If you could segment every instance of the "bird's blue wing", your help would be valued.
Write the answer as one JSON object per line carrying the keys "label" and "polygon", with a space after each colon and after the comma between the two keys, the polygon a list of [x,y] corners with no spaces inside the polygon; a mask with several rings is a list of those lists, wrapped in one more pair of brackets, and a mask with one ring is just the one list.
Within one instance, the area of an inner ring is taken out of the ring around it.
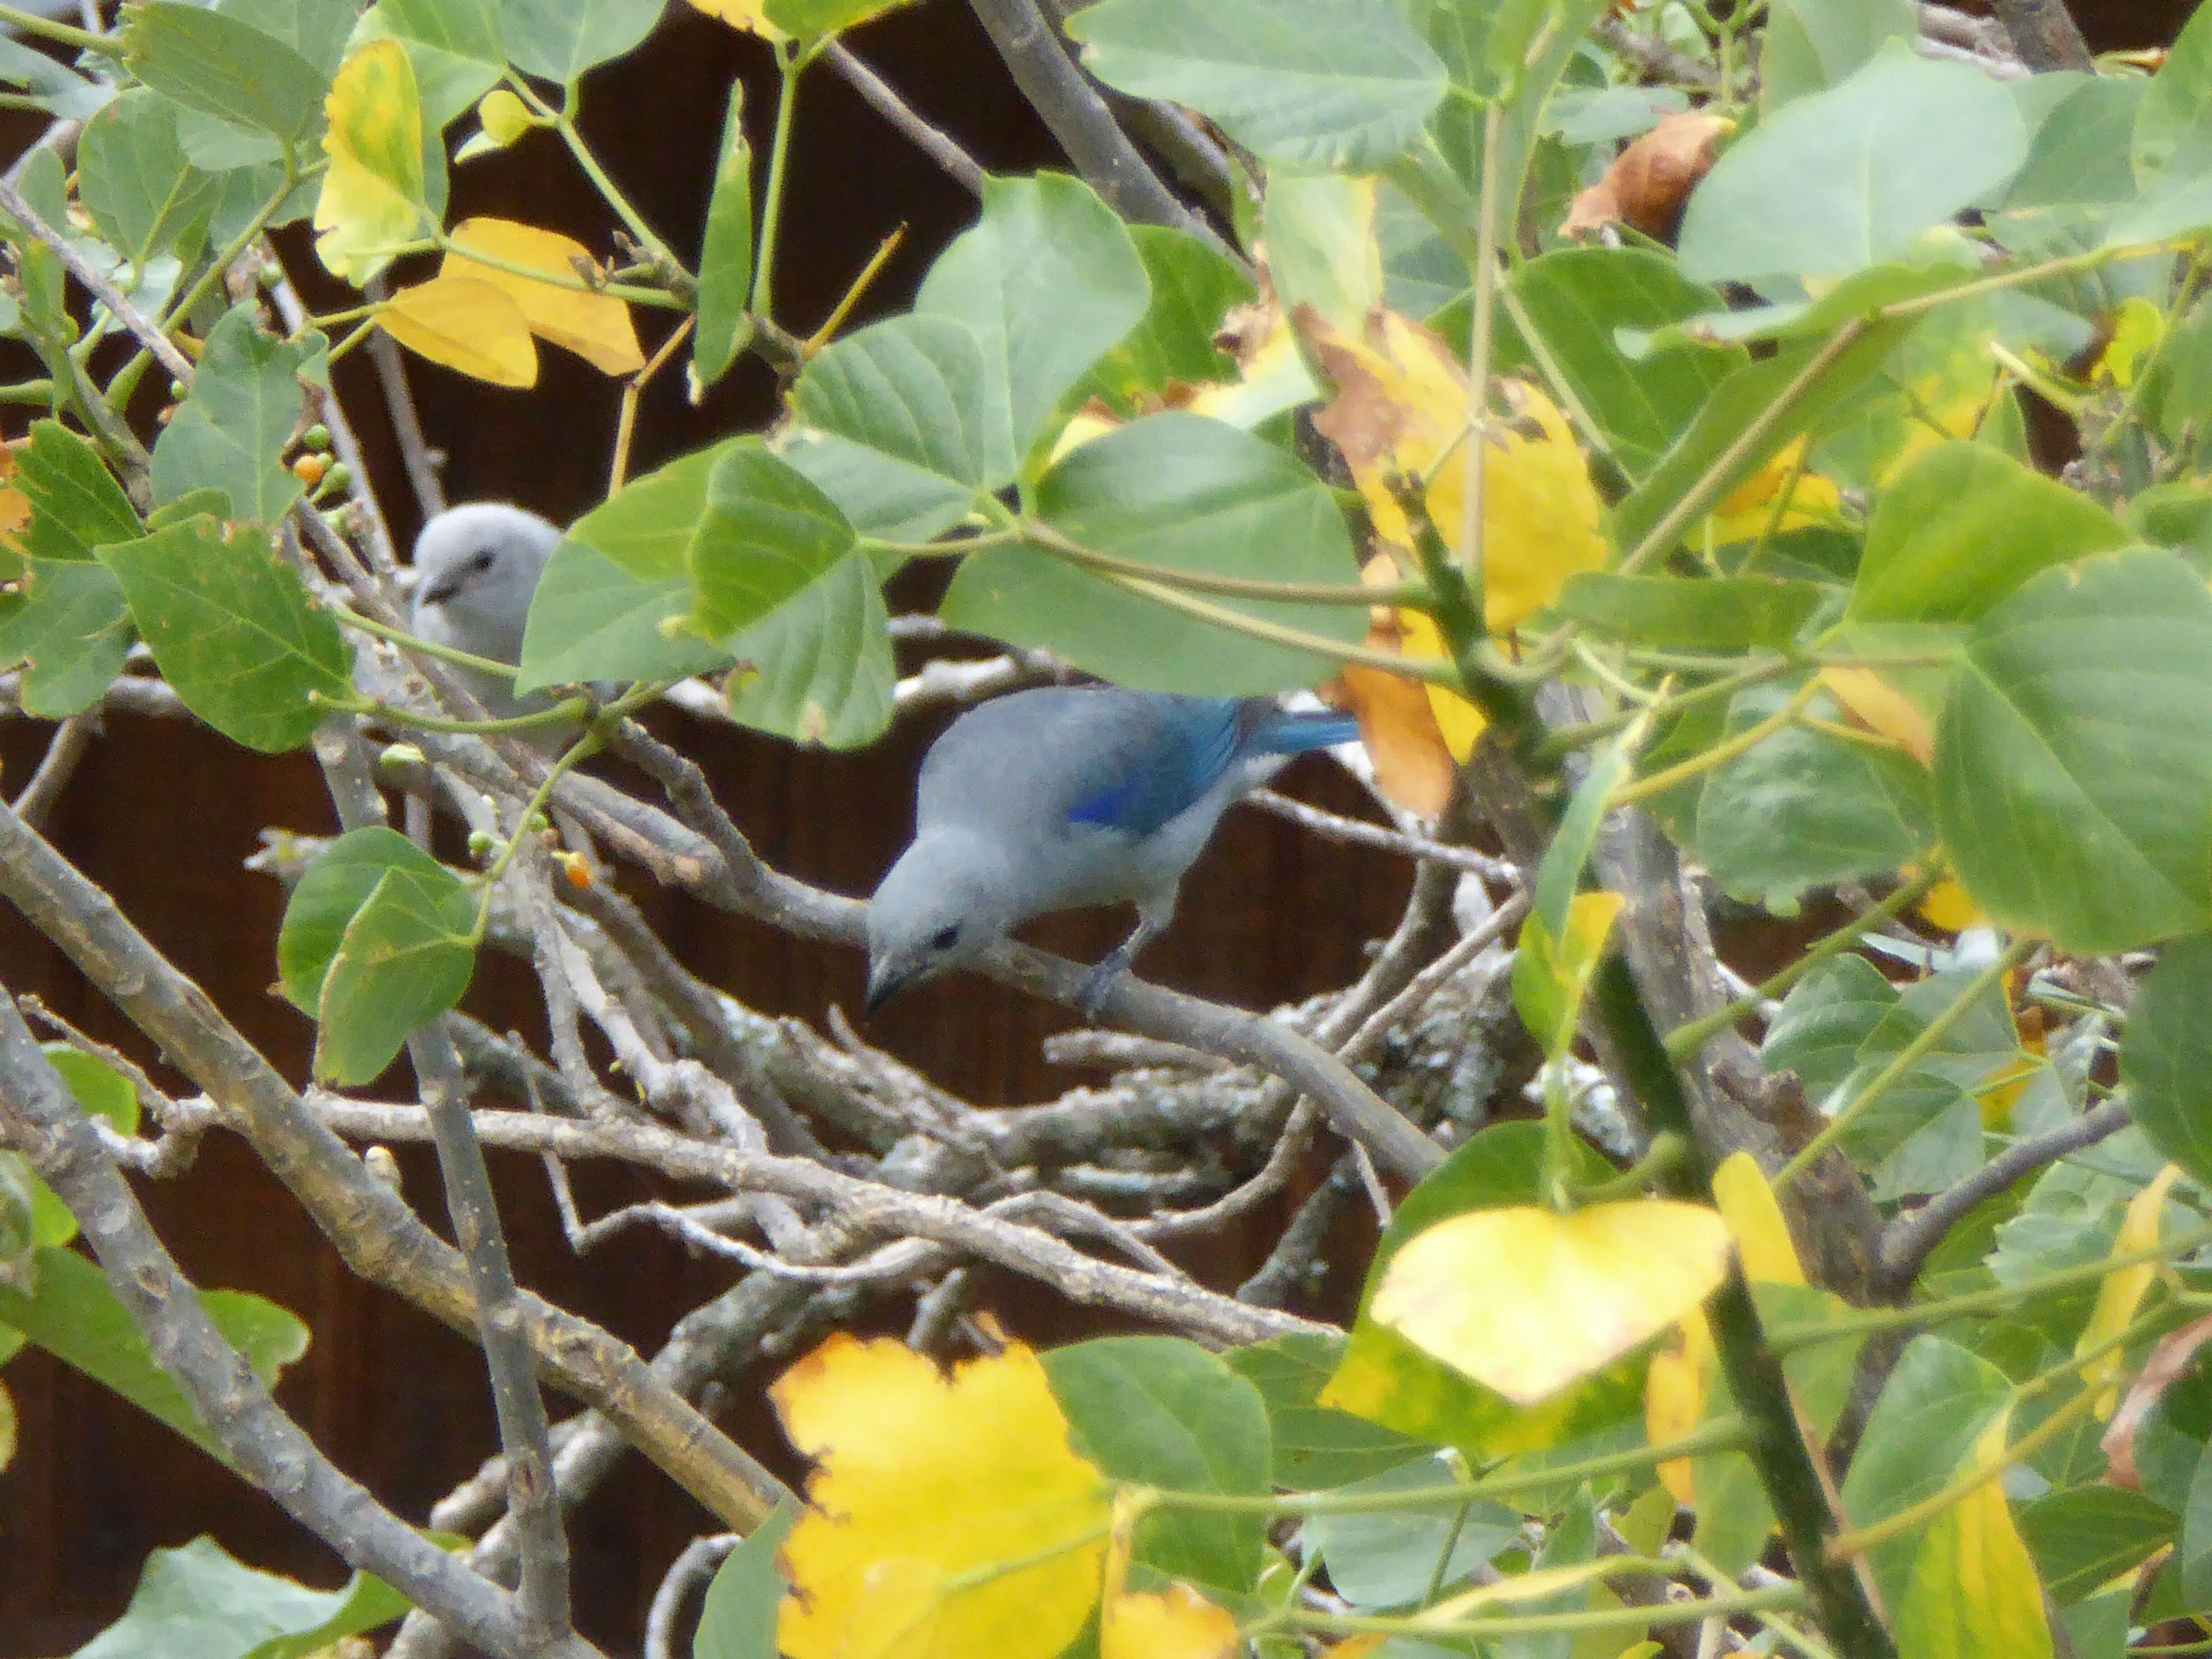
{"label": "bird's blue wing", "polygon": [[1253,728],[1249,705],[1238,699],[1159,696],[1144,700],[1147,726],[1141,742],[1132,744],[1111,781],[1079,799],[1068,810],[1069,823],[1112,830],[1139,837],[1152,834],[1201,799],[1240,757]]}

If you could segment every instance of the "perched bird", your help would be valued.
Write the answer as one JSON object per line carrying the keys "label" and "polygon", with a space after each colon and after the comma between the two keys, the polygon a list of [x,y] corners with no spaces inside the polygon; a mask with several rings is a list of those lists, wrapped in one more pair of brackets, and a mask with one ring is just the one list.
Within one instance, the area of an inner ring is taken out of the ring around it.
{"label": "perched bird", "polygon": [[[520,663],[528,611],[538,583],[562,533],[556,526],[529,512],[501,503],[474,503],[447,510],[429,520],[417,538],[414,552],[416,582],[412,600],[412,632],[425,641],[510,665]],[[509,682],[483,671],[455,666],[452,672],[471,690],[493,718],[511,718],[547,708],[551,702],[542,695],[517,699]]]}
{"label": "perched bird", "polygon": [[1295,754],[1354,739],[1358,725],[1347,715],[1290,714],[1267,699],[1207,698],[1090,687],[1030,689],[993,700],[960,717],[933,745],[920,772],[915,838],[874,891],[867,918],[870,963],[866,1008],[873,1013],[900,991],[971,960],[1031,918],[1060,910],[1133,902],[1139,921],[1128,939],[1090,972],[1081,1003],[1093,1015],[1113,980],[1172,919],[1180,880],[1199,855],[1227,805]]}

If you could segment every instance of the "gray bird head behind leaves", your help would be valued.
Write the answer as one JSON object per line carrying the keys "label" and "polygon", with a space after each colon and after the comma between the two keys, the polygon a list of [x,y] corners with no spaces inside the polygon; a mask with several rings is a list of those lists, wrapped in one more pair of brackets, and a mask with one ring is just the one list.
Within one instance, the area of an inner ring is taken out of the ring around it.
{"label": "gray bird head behind leaves", "polygon": [[1114,980],[1173,915],[1180,880],[1197,858],[1227,806],[1296,753],[1355,739],[1358,726],[1346,715],[1291,714],[1267,699],[1204,698],[1098,687],[1051,687],[1000,696],[962,716],[932,746],[920,774],[915,840],[876,890],[868,910],[871,1012],[903,989],[972,961],[1030,919],[1061,910],[1132,902],[1139,914],[1136,931],[1091,972],[1080,1001],[1093,1014]]}
{"label": "gray bird head behind leaves", "polygon": [[[562,533],[556,526],[527,511],[502,503],[475,503],[450,509],[428,521],[416,540],[414,558],[417,580],[412,600],[413,632],[426,641],[500,662],[520,663],[527,613],[538,581]],[[516,699],[508,683],[482,671],[455,669],[495,718],[509,718],[550,706],[543,696]]]}

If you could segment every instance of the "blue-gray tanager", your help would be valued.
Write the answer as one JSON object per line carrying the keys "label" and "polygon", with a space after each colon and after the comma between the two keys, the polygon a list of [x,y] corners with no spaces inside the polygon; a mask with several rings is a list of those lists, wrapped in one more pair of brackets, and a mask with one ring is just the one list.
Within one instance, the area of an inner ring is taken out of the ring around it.
{"label": "blue-gray tanager", "polygon": [[1199,855],[1227,805],[1295,754],[1354,739],[1358,726],[1348,715],[1290,714],[1266,699],[1205,698],[1099,687],[1033,689],[994,699],[962,716],[931,747],[919,775],[915,838],[875,890],[868,912],[871,1013],[902,989],[969,961],[1033,917],[1060,910],[1133,902],[1139,921],[1128,939],[1090,972],[1081,1001],[1091,1014],[1113,981],[1173,916],[1180,880]]}
{"label": "blue-gray tanager", "polygon": [[[412,599],[412,629],[418,638],[493,660],[514,665],[520,662],[527,615],[536,586],[563,532],[534,514],[501,503],[475,503],[447,510],[428,521],[417,538],[414,553],[416,582]],[[506,719],[537,712],[551,705],[543,695],[517,699],[508,681],[489,672],[455,666],[452,672],[471,690],[493,718]]]}

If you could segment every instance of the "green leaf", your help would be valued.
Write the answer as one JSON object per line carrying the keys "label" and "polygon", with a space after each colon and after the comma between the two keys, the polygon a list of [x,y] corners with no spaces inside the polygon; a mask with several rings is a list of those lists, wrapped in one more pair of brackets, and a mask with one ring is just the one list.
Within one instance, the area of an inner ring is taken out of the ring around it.
{"label": "green leaf", "polygon": [[2212,1183],[2212,1031],[2204,1017],[2212,988],[2212,935],[2198,934],[2171,943],[2141,988],[2121,1048],[2120,1062],[2135,1121],[2163,1157],[2179,1164],[2200,1182]]}
{"label": "green leaf", "polygon": [[[135,1086],[98,1059],[59,1042],[41,1045],[42,1052],[80,1108],[106,1121],[118,1133],[127,1137],[136,1134],[141,1114]],[[32,1175],[33,1243],[42,1247],[65,1245],[76,1237],[79,1229],[74,1215],[43,1181]]]}
{"label": "green leaf", "polygon": [[893,543],[925,543],[960,520],[974,507],[974,492],[845,438],[801,427],[781,434],[782,458],[836,502],[858,532]]}
{"label": "green leaf", "polygon": [[2049,1493],[2020,1509],[2017,1522],[2053,1602],[2063,1607],[2081,1601],[2108,1582],[2139,1565],[2176,1537],[2176,1517],[2142,1493],[2108,1486],[2091,1486]]}
{"label": "green leaf", "polygon": [[689,625],[702,636],[723,644],[797,597],[855,550],[855,534],[833,501],[755,439],[742,439],[721,447],[707,479],[702,510],[685,547],[685,562],[694,585]]}
{"label": "green leaf", "polygon": [[698,270],[697,318],[690,371],[694,387],[708,386],[720,379],[732,365],[744,331],[753,270],[752,155],[743,125],[743,82],[732,81],[724,128],[706,219]]}
{"label": "green leaf", "polygon": [[1444,65],[1390,0],[1217,0],[1195,7],[1174,0],[1108,0],[1067,20],[1067,33],[1084,45],[1083,64],[1100,79],[1126,94],[1181,103],[1218,122],[1233,138],[1266,160],[1353,172],[1372,172],[1407,148],[1447,89]]}
{"label": "green leaf", "polygon": [[[64,1363],[113,1391],[216,1457],[223,1458],[174,1383],[157,1364],[145,1340],[94,1261],[72,1250],[47,1247],[38,1251],[34,1293],[0,1288],[0,1324],[13,1328]],[[284,1310],[246,1292],[207,1291],[201,1296],[203,1309],[228,1341],[240,1351],[264,1383],[273,1382],[282,1368],[306,1351],[307,1328]]]}
{"label": "green leaf", "polygon": [[778,1610],[787,1587],[776,1565],[777,1555],[798,1515],[789,1499],[784,1500],[726,1558],[708,1589],[691,1649],[692,1659],[776,1659]]}
{"label": "green leaf", "polygon": [[1318,1405],[1317,1397],[1341,1362],[1346,1340],[1332,1334],[1296,1333],[1227,1352],[1225,1363],[1260,1389],[1269,1419],[1274,1486],[1290,1491],[1335,1488],[1398,1467],[1424,1450],[1423,1443],[1362,1418]]}
{"label": "green leaf", "polygon": [[362,18],[356,45],[384,35],[400,40],[413,69],[426,126],[439,132],[499,82],[506,67],[497,0],[380,0]]}
{"label": "green leaf", "polygon": [[801,40],[812,40],[847,31],[911,0],[768,0],[763,9],[769,23]]}
{"label": "green leaf", "polygon": [[2104,507],[1984,445],[1956,440],[1922,453],[1883,493],[1874,514],[1847,614],[1852,621],[1965,622],[1976,620],[2039,570],[2122,544],[2129,538],[2124,527]]}
{"label": "green leaf", "polygon": [[247,1568],[228,1555],[212,1538],[203,1537],[183,1547],[152,1551],[125,1616],[80,1650],[76,1659],[139,1659],[155,1653],[166,1659],[287,1659],[331,1648],[343,1638],[371,1631],[403,1615],[410,1606],[401,1595],[370,1575],[356,1572],[342,1589],[319,1592],[285,1577]]}
{"label": "green leaf", "polygon": [[95,549],[109,543],[133,539],[143,532],[128,498],[89,443],[56,420],[42,419],[32,423],[29,446],[17,453],[16,485],[33,507],[33,517],[23,538],[25,550],[33,558],[52,561],[91,561]]}
{"label": "green leaf", "polygon": [[[1625,553],[1634,549],[1737,444],[1750,426],[1772,407],[1820,349],[1810,339],[1784,343],[1773,355],[1737,368],[1715,386],[1690,426],[1632,492],[1615,507],[1613,517],[1616,544]],[[1716,505],[1742,484],[1798,435],[1818,428],[1876,380],[1887,360],[1916,325],[1914,318],[1876,321],[1838,356],[1811,389],[1800,398],[1760,440],[1731,458],[1722,472]],[[1849,298],[1858,291],[1848,282],[1834,293]]]}
{"label": "green leaf", "polygon": [[[424,891],[449,891],[448,883],[458,888],[461,879],[394,829],[371,825],[338,836],[301,874],[283,908],[283,924],[276,933],[276,969],[291,1006],[311,1016],[323,1000],[323,985],[351,923],[386,876],[398,872]],[[463,932],[477,917],[457,910]]]}
{"label": "green leaf", "polygon": [[1793,1071],[1798,1075],[1808,1102],[1818,1103],[1840,1085],[1856,1066],[1861,1047],[1898,1004],[1898,991],[1872,963],[1856,954],[1844,954],[1813,968],[1790,992],[1778,1017],[1769,1024],[1761,1050],[1761,1064],[1770,1072]]}
{"label": "green leaf", "polygon": [[[1620,330],[1654,331],[1721,309],[1721,298],[1713,289],[1682,277],[1672,257],[1643,249],[1574,248],[1551,252],[1517,266],[1507,282],[1566,382],[1615,449],[1615,458],[1632,477],[1644,477],[1688,428],[1715,389],[1748,360],[1741,349],[1727,348],[1655,352],[1640,362],[1631,362],[1617,343]],[[1500,324],[1509,347],[1518,344],[1518,327],[1507,317]]]}
{"label": "green leaf", "polygon": [[968,325],[981,349],[983,361],[983,451],[991,473],[1010,475],[1022,465],[1062,398],[1101,356],[1131,331],[1146,313],[1150,296],[1146,267],[1121,220],[1083,183],[1061,174],[1043,173],[1024,179],[986,178],[981,219],[940,254],[915,297],[915,314],[947,318]]}
{"label": "green leaf", "polygon": [[2135,947],[2212,924],[2212,592],[2181,558],[2161,550],[2097,556],[2039,575],[1980,620],[1972,635],[1938,726],[1935,768],[1939,832],[1968,891],[2004,927],[2051,937],[2063,951],[2097,955]]}
{"label": "green leaf", "polygon": [[558,684],[682,678],[731,666],[732,655],[678,627],[691,606],[691,582],[686,574],[650,581],[641,579],[592,547],[569,538],[556,548],[532,595],[515,688],[523,694]]}
{"label": "green leaf", "polygon": [[123,40],[126,66],[140,82],[189,108],[267,135],[281,143],[304,144],[319,125],[329,76],[292,46],[237,16],[176,0],[143,0],[124,16]]}
{"label": "green leaf", "polygon": [[278,557],[265,532],[240,527],[228,537],[213,519],[199,518],[134,541],[100,549],[100,560],[116,577],[162,674],[191,712],[238,744],[270,754],[304,745],[327,714],[310,696],[350,696],[350,652],[330,614],[310,603],[298,573]]}
{"label": "green leaf", "polygon": [[726,642],[741,666],[728,682],[729,717],[741,724],[798,741],[843,750],[864,746],[889,728],[897,671],[875,565],[864,555],[848,556],[772,614]]}
{"label": "green leaf", "polygon": [[1304,306],[1337,331],[1358,338],[1371,312],[1382,304],[1384,278],[1374,225],[1378,208],[1376,179],[1275,167],[1267,172],[1261,228],[1270,283],[1284,311],[1294,314]]}
{"label": "green leaf", "polygon": [[665,0],[499,0],[500,27],[507,59],[518,70],[566,86],[597,65],[627,54],[643,41],[660,19]]}
{"label": "green leaf", "polygon": [[[1158,568],[1291,581],[1343,583],[1358,580],[1348,535],[1334,498],[1299,462],[1252,436],[1206,418],[1171,412],[1137,421],[1076,447],[1044,474],[1034,492],[1038,517],[1082,547]],[[1101,677],[1141,689],[1231,695],[1313,685],[1334,672],[1328,659],[1187,617],[1042,551],[1015,546],[968,556],[955,576],[939,612],[951,625],[1056,653]],[[1364,638],[1368,622],[1364,609],[1234,600],[1231,609],[1350,643]]]}
{"label": "green leaf", "polygon": [[[1745,754],[1708,773],[1700,793],[1694,842],[1696,854],[1728,892],[1788,915],[1806,890],[1893,871],[1930,851],[1935,837],[1926,773],[1910,756],[1847,742],[1795,724],[1771,735]],[[1786,688],[1763,685],[1747,689],[1732,701],[1725,735],[1733,737],[1777,712],[1791,695]],[[1840,717],[1834,702],[1820,696],[1806,712],[1832,721]]]}
{"label": "green leaf", "polygon": [[1915,43],[1920,30],[1911,0],[1772,0],[1759,59],[1759,89],[1761,111],[1768,115],[1789,101],[1838,84],[1875,57],[1889,40]]}
{"label": "green leaf", "polygon": [[470,939],[476,904],[461,878],[439,866],[434,876],[396,866],[386,872],[346,927],[325,974],[317,1012],[318,1036],[313,1064],[317,1078],[343,1086],[370,1084],[391,1063],[414,1030],[457,1005],[473,973],[474,952]]}
{"label": "green leaf", "polygon": [[2130,202],[2136,195],[2136,179],[2128,161],[2128,146],[2146,90],[2145,82],[2086,76],[2047,112],[2030,140],[2027,158],[2004,199],[2007,210],[2086,204],[2102,206]]}
{"label": "green leaf", "polygon": [[1012,479],[1012,458],[991,447],[984,416],[989,394],[984,352],[972,329],[951,317],[905,315],[872,325],[830,344],[810,362],[792,395],[793,412],[800,426],[845,442],[834,459],[847,479],[845,489],[823,485],[841,503],[855,495],[898,501],[905,516],[945,527],[969,509],[981,492],[999,489]]}
{"label": "green leaf", "polygon": [[[1069,1420],[1073,1445],[1110,1478],[1188,1492],[1259,1497],[1270,1491],[1271,1453],[1267,1413],[1256,1389],[1212,1354],[1182,1339],[1154,1336],[1107,1337],[1050,1350],[1042,1356],[1054,1395]],[[1164,1574],[1234,1593],[1253,1590],[1261,1573],[1267,1533],[1266,1516],[1211,1515],[1162,1509],[1144,1518],[1137,1532],[1134,1559]]]}
{"label": "green leaf", "polygon": [[188,397],[179,407],[155,445],[151,478],[156,506],[165,505],[197,489],[222,489],[229,498],[232,517],[270,526],[280,519],[303,489],[301,481],[283,465],[282,453],[301,420],[304,396],[300,373],[312,354],[307,343],[289,343],[260,332],[254,307],[249,301],[229,310],[210,331]]}
{"label": "green leaf", "polygon": [[115,95],[112,88],[88,79],[15,39],[0,39],[0,82],[22,88],[33,100],[59,118],[88,121]]}
{"label": "green leaf", "polygon": [[1778,112],[1724,154],[1691,197],[1679,240],[1682,271],[1699,280],[1747,279],[1784,275],[1838,276],[1896,258],[1922,234],[2003,185],[2026,157],[2026,133],[2012,96],[1977,69],[1923,59],[1893,43],[1834,89],[1802,97]]}
{"label": "green leaf", "polygon": [[1146,402],[1176,386],[1234,379],[1236,363],[1213,343],[1229,310],[1254,300],[1256,292],[1249,278],[1221,252],[1188,232],[1141,224],[1127,228],[1148,277],[1151,300],[1141,321],[1094,366],[1084,384],[1125,418],[1141,413]]}
{"label": "green leaf", "polygon": [[357,21],[358,8],[354,0],[222,0],[221,11],[250,25],[300,53],[326,80],[335,75],[345,55],[348,40]]}
{"label": "green leaf", "polygon": [[79,140],[77,156],[79,196],[102,236],[127,259],[137,264],[173,248],[191,251],[182,244],[185,234],[210,214],[222,190],[217,181],[188,165],[178,140],[178,105],[148,88],[137,88],[121,93],[88,123]]}
{"label": "green leaf", "polygon": [[2148,186],[2161,175],[2176,178],[2203,172],[2212,164],[2212,20],[2199,9],[2191,16],[2173,42],[2162,65],[2142,92],[2134,126],[2130,153],[2136,177]]}
{"label": "green leaf", "polygon": [[[1451,1585],[1522,1537],[1522,1516],[1497,1503],[1476,1502],[1462,1508],[1444,1503],[1424,1509],[1314,1515],[1304,1525],[1308,1547],[1321,1551],[1333,1590],[1359,1608],[1382,1609],[1403,1607],[1421,1600],[1433,1581],[1441,1588]],[[1450,1485],[1457,1479],[1447,1462],[1431,1455],[1344,1487],[1351,1493],[1415,1492]]]}
{"label": "green leaf", "polygon": [[[2010,1385],[2002,1373],[1967,1350],[1936,1336],[1915,1337],[1897,1364],[1875,1406],[1844,1481],[1842,1504],[1856,1526],[1867,1527],[1934,1495],[1971,1461],[1977,1439],[2007,1406]],[[1921,1534],[1909,1534],[1873,1548],[1868,1554],[1885,1605],[1895,1607],[1902,1601],[1921,1549]]]}
{"label": "green leaf", "polygon": [[1803,580],[1753,577],[1689,579],[1668,576],[1626,576],[1603,572],[1583,572],[1570,577],[1555,606],[1561,614],[1616,638],[1679,650],[1729,652],[1787,647],[1823,601],[1827,591],[1820,584]]}
{"label": "green leaf", "polygon": [[124,665],[135,636],[122,588],[102,565],[76,561],[32,560],[15,596],[0,597],[0,665],[27,660],[30,665],[21,688],[23,709],[40,719],[61,720],[97,704]]}

